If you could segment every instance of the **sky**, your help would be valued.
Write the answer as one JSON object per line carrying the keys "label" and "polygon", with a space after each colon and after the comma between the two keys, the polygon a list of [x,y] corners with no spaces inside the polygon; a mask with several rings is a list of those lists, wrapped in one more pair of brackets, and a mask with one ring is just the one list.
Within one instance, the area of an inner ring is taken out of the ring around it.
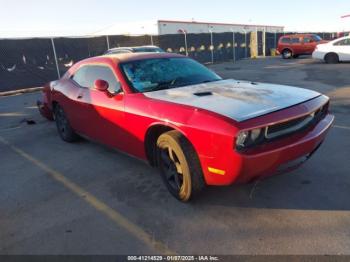
{"label": "sky", "polygon": [[285,26],[285,31],[317,31],[321,32],[338,31],[350,31],[350,18],[340,19],[342,15],[350,14],[350,0],[295,0],[291,1],[253,0],[222,0],[218,1],[208,0],[149,0],[145,1],[89,0],[0,0],[0,37],[79,35],[88,35],[117,23],[126,22],[152,20],[176,20],[235,23],[260,24]]}

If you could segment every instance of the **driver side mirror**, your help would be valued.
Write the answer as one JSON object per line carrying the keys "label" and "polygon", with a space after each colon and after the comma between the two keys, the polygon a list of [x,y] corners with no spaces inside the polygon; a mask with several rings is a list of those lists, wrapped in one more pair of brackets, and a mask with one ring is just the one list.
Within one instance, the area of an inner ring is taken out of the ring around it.
{"label": "driver side mirror", "polygon": [[100,79],[97,79],[96,81],[95,79],[94,86],[95,89],[100,91],[103,92],[107,91],[107,90],[109,86],[108,82],[104,80]]}

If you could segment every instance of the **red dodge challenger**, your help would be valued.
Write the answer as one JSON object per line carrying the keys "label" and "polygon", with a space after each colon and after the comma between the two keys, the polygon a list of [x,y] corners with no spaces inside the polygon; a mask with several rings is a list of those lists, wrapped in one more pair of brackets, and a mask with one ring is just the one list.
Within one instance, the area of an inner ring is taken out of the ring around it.
{"label": "red dodge challenger", "polygon": [[44,88],[42,101],[38,101],[40,112],[49,119],[55,120],[59,134],[64,141],[73,142],[81,136],[97,141],[141,159],[147,160],[151,165],[159,167],[164,182],[171,194],[181,201],[187,201],[208,185],[227,185],[247,182],[294,169],[306,160],[319,148],[334,120],[334,116],[329,113],[329,98],[314,91],[287,86],[231,80],[224,80],[204,66],[189,58],[180,55],[164,53],[129,53],[90,58],[77,63],[59,80],[48,83]]}

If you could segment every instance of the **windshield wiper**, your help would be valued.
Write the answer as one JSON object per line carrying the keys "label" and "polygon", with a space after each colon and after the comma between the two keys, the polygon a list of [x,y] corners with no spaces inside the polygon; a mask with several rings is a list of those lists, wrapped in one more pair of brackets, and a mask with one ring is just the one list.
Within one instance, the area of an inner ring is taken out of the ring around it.
{"label": "windshield wiper", "polygon": [[158,86],[152,89],[151,92],[154,91],[164,90],[178,87],[182,87],[190,85],[194,85],[206,83],[219,81],[223,79],[218,79],[206,80],[198,82],[188,83],[183,83],[180,85],[175,85],[177,79],[174,80],[161,82],[158,83]]}
{"label": "windshield wiper", "polygon": [[210,80],[205,80],[198,83],[199,84],[205,83],[214,82],[222,80],[223,79],[214,79]]}
{"label": "windshield wiper", "polygon": [[175,81],[178,79],[173,79],[175,80],[160,82],[158,83],[157,87],[156,87],[151,91],[156,91],[161,90],[173,88],[177,87],[178,86],[173,84],[177,82]]}

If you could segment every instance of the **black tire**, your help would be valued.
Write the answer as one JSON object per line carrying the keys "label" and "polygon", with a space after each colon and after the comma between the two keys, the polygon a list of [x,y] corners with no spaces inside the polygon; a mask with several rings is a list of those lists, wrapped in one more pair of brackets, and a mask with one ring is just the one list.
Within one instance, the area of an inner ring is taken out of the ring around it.
{"label": "black tire", "polygon": [[324,60],[326,60],[324,61],[328,64],[334,64],[339,63],[339,56],[335,53],[330,53],[326,55]]}
{"label": "black tire", "polygon": [[300,56],[298,55],[296,55],[296,54],[292,56],[295,60],[296,59]]}
{"label": "black tire", "polygon": [[289,49],[285,49],[284,51],[283,49],[282,55],[283,59],[291,59],[293,56],[293,54],[291,50]]}
{"label": "black tire", "polygon": [[175,131],[170,131],[160,135],[157,141],[157,160],[163,181],[172,195],[179,200],[183,202],[187,202],[192,198],[200,193],[206,186],[203,176],[202,170],[196,151],[187,139],[179,132],[174,130]]}
{"label": "black tire", "polygon": [[70,124],[62,107],[58,104],[57,103],[54,107],[54,117],[59,135],[62,139],[63,140],[70,143],[77,141],[80,137],[75,133]]}

